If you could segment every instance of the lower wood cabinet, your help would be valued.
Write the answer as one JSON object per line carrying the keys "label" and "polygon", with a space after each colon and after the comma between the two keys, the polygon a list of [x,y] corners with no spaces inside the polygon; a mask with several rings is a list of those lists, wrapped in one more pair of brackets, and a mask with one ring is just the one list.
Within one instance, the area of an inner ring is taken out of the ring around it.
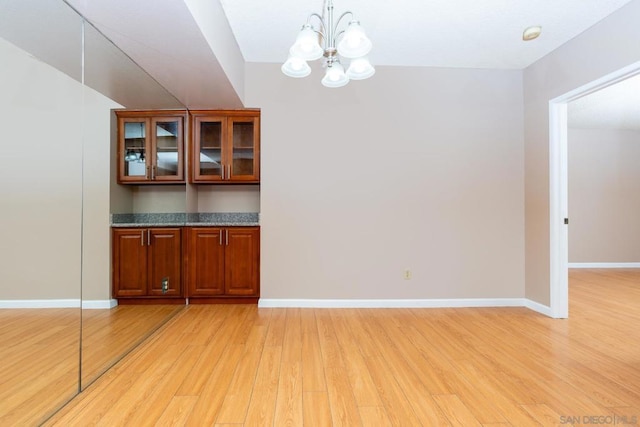
{"label": "lower wood cabinet", "polygon": [[112,257],[113,297],[119,299],[145,298],[149,299],[172,298],[183,298],[182,285],[182,241],[180,228],[113,228],[112,233]]}
{"label": "lower wood cabinet", "polygon": [[190,227],[185,230],[187,234],[186,243],[187,247],[186,272],[186,288],[190,303],[207,302],[229,302],[256,301],[259,296],[259,268],[260,232],[259,227]]}
{"label": "lower wood cabinet", "polygon": [[188,297],[191,303],[256,303],[259,297],[260,229],[256,227],[188,227],[112,228],[112,261],[113,297],[123,304],[148,303],[184,303]]}

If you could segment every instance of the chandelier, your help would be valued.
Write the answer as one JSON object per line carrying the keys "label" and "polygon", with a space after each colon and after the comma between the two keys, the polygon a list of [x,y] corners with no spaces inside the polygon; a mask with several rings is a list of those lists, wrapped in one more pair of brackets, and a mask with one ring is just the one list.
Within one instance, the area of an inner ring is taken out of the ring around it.
{"label": "chandelier", "polygon": [[[312,13],[307,19],[290,50],[288,59],[281,67],[282,72],[288,76],[298,78],[306,77],[312,72],[308,62],[324,57],[325,75],[321,82],[324,86],[333,88],[345,86],[350,80],[360,80],[368,78],[374,74],[375,70],[366,57],[373,45],[351,11],[344,12],[335,22],[333,14],[333,0],[328,0],[326,8],[326,21],[320,14]],[[345,30],[338,31],[338,27],[345,16],[351,16]],[[350,59],[350,64],[346,71],[341,63],[341,57]],[[314,18],[318,21],[319,28],[314,27],[311,22]]]}

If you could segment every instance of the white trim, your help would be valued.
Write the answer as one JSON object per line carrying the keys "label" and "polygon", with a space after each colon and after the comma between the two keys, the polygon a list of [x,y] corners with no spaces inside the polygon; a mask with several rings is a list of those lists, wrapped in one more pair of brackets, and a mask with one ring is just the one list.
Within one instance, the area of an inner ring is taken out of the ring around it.
{"label": "white trim", "polygon": [[567,104],[572,101],[596,91],[619,82],[640,73],[640,61],[623,68],[577,88],[549,101],[549,167],[550,247],[550,316],[556,318],[568,318],[568,228],[563,223],[564,218],[568,218],[568,209],[567,172],[568,168],[567,147]]}
{"label": "white trim", "polygon": [[549,317],[553,317],[551,308],[529,299],[525,299],[525,307],[532,310]]}
{"label": "white trim", "polygon": [[111,309],[117,306],[118,304],[116,299],[112,299],[108,300],[82,300],[82,309]]}
{"label": "white trim", "polygon": [[476,307],[522,307],[526,305],[525,299],[515,298],[479,299],[269,299],[261,298],[258,303],[258,307],[265,308],[453,308]]}
{"label": "white trim", "polygon": [[590,263],[569,263],[568,266],[570,268],[640,268],[640,262],[594,262]]}
{"label": "white trim", "polygon": [[551,318],[568,318],[568,227],[564,222],[568,215],[568,172],[567,115],[567,103],[559,103],[549,102],[549,124],[550,128],[549,141],[549,178],[550,186],[549,190],[550,204],[550,284],[556,283],[556,286],[550,285],[550,298]]}
{"label": "white trim", "polygon": [[0,300],[0,309],[29,309],[52,308],[80,308],[80,299],[48,299],[46,300]]}

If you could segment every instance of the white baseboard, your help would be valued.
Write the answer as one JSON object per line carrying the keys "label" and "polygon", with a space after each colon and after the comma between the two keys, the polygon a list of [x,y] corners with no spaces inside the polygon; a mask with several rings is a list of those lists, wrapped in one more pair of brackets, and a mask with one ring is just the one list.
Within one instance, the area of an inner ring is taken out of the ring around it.
{"label": "white baseboard", "polygon": [[617,262],[598,262],[594,263],[568,263],[568,268],[640,268],[640,262],[621,262],[623,263]]}
{"label": "white baseboard", "polygon": [[44,300],[0,300],[0,309],[29,309],[52,308],[78,308],[82,307],[82,309],[110,309],[117,306],[117,300],[113,299],[109,300],[90,300],[80,302],[80,299],[48,299]]}
{"label": "white baseboard", "polygon": [[514,298],[482,299],[269,299],[261,298],[258,303],[258,307],[269,308],[451,308],[474,307],[520,307],[525,306],[524,299]]}
{"label": "white baseboard", "polygon": [[82,300],[82,309],[111,309],[117,306],[118,304],[116,299],[112,299],[108,300]]}
{"label": "white baseboard", "polygon": [[525,304],[523,305],[526,307],[541,314],[545,315],[549,317],[553,317],[552,315],[552,311],[550,307],[531,300],[529,299],[524,299]]}
{"label": "white baseboard", "polygon": [[265,308],[449,308],[496,307],[525,307],[552,318],[551,308],[531,300],[524,298],[471,299],[356,299],[269,299],[261,298],[258,303],[258,307]]}
{"label": "white baseboard", "polygon": [[81,308],[80,299],[47,299],[45,300],[0,300],[0,309],[20,309],[59,308]]}

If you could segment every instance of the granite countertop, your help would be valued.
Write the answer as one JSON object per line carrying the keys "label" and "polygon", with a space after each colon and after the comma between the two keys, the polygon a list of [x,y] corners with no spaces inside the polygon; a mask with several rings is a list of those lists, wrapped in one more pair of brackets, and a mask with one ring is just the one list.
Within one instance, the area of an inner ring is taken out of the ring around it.
{"label": "granite countertop", "polygon": [[111,214],[111,227],[136,227],[171,226],[175,227],[182,226],[259,226],[259,213],[138,213],[136,214]]}

